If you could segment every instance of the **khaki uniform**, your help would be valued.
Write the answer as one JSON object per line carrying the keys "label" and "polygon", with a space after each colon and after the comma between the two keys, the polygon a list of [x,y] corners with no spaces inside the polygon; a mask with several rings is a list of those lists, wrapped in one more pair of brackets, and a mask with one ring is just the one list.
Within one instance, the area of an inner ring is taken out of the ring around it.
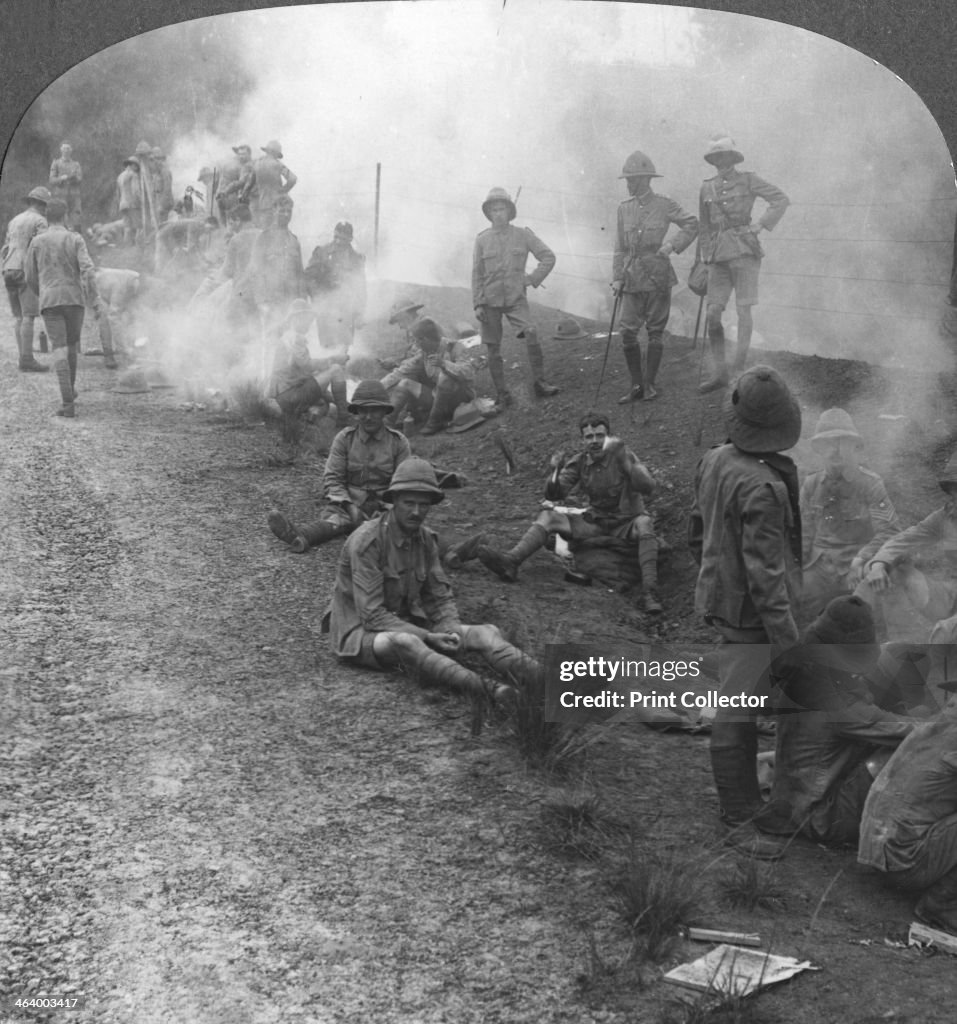
{"label": "khaki uniform", "polygon": [[52,161],[49,176],[49,187],[53,196],[64,200],[67,205],[66,223],[71,228],[78,229],[81,221],[82,210],[80,188],[83,178],[81,165],[76,160],[65,160],[58,157]]}
{"label": "khaki uniform", "polygon": [[47,228],[46,218],[34,208],[28,208],[10,220],[8,224],[5,242],[0,254],[0,265],[12,313],[18,321],[23,317],[35,317],[40,313],[38,296],[29,286],[26,279],[25,268],[27,252],[34,237]]}
{"label": "khaki uniform", "polygon": [[328,347],[349,350],[357,324],[364,314],[366,298],[365,258],[350,245],[339,246],[335,242],[315,248],[304,273],[309,285],[315,291],[319,336]]}
{"label": "khaki uniform", "polygon": [[276,200],[282,194],[288,193],[297,182],[297,178],[280,160],[269,154],[265,154],[254,161],[251,186],[248,190],[251,211],[258,226],[264,227],[270,224]]}

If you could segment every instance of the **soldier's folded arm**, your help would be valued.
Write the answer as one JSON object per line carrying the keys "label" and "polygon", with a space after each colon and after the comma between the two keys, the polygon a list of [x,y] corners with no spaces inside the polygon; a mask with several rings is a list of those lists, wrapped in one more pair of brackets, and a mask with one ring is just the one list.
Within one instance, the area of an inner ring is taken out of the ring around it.
{"label": "soldier's folded arm", "polygon": [[684,210],[680,205],[671,199],[668,213],[669,221],[675,224],[680,229],[665,244],[670,246],[673,253],[680,254],[698,238],[699,228],[698,218]]}

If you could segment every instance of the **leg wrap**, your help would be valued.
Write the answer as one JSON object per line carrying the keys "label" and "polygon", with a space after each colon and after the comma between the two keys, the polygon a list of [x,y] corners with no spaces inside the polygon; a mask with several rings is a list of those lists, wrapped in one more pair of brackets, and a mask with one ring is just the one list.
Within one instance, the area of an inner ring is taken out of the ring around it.
{"label": "leg wrap", "polygon": [[547,528],[535,522],[512,549],[507,552],[507,556],[520,564],[536,551],[545,545],[549,534]]}

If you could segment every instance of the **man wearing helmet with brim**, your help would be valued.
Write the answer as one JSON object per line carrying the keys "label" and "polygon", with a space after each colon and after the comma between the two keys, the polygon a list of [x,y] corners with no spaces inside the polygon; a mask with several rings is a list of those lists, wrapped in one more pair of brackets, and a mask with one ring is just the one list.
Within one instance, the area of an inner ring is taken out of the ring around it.
{"label": "man wearing helmet with brim", "polygon": [[51,194],[45,186],[38,186],[22,198],[27,208],[11,219],[8,225],[5,242],[0,253],[0,268],[14,321],[14,330],[17,347],[19,369],[23,372],[46,372],[49,368],[35,359],[33,347],[35,320],[40,315],[39,296],[27,283],[25,269],[27,253],[32,239],[47,228],[45,213]]}
{"label": "man wearing helmet with brim", "polygon": [[[671,290],[677,279],[669,260],[670,254],[683,252],[698,236],[698,220],[669,198],[655,193],[651,187],[651,178],[659,177],[651,160],[642,152],[636,150],[628,156],[619,178],[625,180],[629,195],[618,207],[612,288],[621,295],[621,330],[622,344],[631,382],[630,391],[619,400],[622,404],[642,399],[651,400],[657,397],[655,382],[663,351],[663,336],[670,316]],[[647,365],[644,372],[637,334],[644,324],[648,333]],[[680,229],[667,241],[665,237],[672,223]]]}
{"label": "man wearing helmet with brim", "polygon": [[[709,269],[708,276],[706,325],[711,344],[715,375],[698,388],[704,394],[726,386],[729,380],[722,315],[733,292],[738,316],[738,338],[732,369],[736,374],[744,369],[751,341],[753,326],[752,307],[758,303],[758,279],[763,250],[758,237],[761,232],[773,230],[791,201],[785,193],[752,172],[737,170],[736,165],[744,159],[729,136],[712,138],[704,159],[718,170],[718,174],[703,183],[700,194],[700,252]],[[757,222],[752,223],[751,216],[756,197],[762,199],[769,205]]]}
{"label": "man wearing helmet with brim", "polygon": [[[462,624],[448,577],[440,562],[438,538],[424,523],[432,507],[444,499],[431,464],[414,456],[405,460],[396,470],[382,498],[393,506],[384,515],[359,527],[348,539],[341,552],[331,604],[322,623],[328,631],[332,650],[340,660],[355,666],[380,670],[399,668],[428,683],[499,701],[508,701],[515,697],[513,682],[541,682],[542,670],[538,662],[507,642],[496,626]],[[457,654],[477,653],[493,671],[509,682],[489,681],[456,660]]]}
{"label": "man wearing helmet with brim", "polygon": [[263,228],[271,226],[277,200],[280,196],[288,194],[297,182],[297,176],[282,162],[283,156],[282,148],[278,140],[271,140],[264,146],[260,147],[264,155],[254,161],[251,185],[241,196],[249,205],[257,225]]}
{"label": "man wearing helmet with brim", "polygon": [[[525,289],[540,286],[555,265],[555,254],[528,228],[520,228],[511,224],[517,214],[516,205],[504,188],[491,188],[481,208],[492,226],[477,235],[473,255],[472,288],[475,314],[480,324],[482,340],[488,351],[488,367],[497,394],[496,405],[500,412],[513,402],[506,384],[501,349],[503,337],[502,316],[517,330],[517,337],[525,339],[530,371],[530,389],[536,397],[549,397],[560,390],[545,379],[543,354],[537,331],[531,321]],[[526,274],[526,263],[530,254],[539,262],[534,270]]]}

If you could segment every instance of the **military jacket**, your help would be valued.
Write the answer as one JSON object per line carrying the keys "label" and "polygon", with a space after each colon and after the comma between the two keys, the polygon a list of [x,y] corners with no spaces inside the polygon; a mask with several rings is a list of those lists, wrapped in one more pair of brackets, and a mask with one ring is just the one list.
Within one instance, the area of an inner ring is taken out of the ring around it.
{"label": "military jacket", "polygon": [[338,657],[353,657],[360,654],[363,633],[405,630],[408,623],[415,620],[436,632],[447,632],[459,624],[459,614],[454,601],[451,585],[439,559],[436,535],[424,526],[409,537],[397,528],[389,512],[362,525],[349,536],[340,556],[332,600],[327,613],[331,644]]}
{"label": "military jacket", "polygon": [[[383,386],[388,390],[404,379],[413,380],[433,389],[443,376],[451,377],[456,383],[471,388],[475,375],[475,370],[470,358],[467,347],[460,342],[443,338],[435,354],[427,354],[416,346],[414,353],[382,379]],[[440,365],[443,359],[447,365]]]}
{"label": "military jacket", "polygon": [[539,262],[529,276],[533,288],[539,286],[555,266],[556,256],[529,228],[521,228],[511,224],[502,229],[488,228],[477,236],[473,253],[472,290],[474,307],[489,306],[495,308],[510,308],[524,298],[526,290],[526,264],[530,253]]}
{"label": "military jacket", "polygon": [[79,187],[82,181],[82,167],[76,160],[64,160],[60,158],[55,158],[51,165],[49,177],[50,190],[55,197],[62,198],[79,195]]}
{"label": "military jacket", "polygon": [[52,307],[66,305],[92,305],[99,299],[95,278],[95,269],[82,236],[60,224],[54,224],[33,238],[27,253],[25,272],[27,284],[38,294],[41,311]]}
{"label": "military jacket", "polygon": [[297,182],[297,177],[280,161],[269,154],[265,154],[253,163],[253,180],[251,184],[250,194],[255,197],[258,210],[263,211],[272,209],[279,195],[289,192]]}
{"label": "military jacket", "polygon": [[45,217],[33,208],[28,208],[11,219],[8,224],[6,238],[3,248],[0,252],[0,271],[23,271],[27,252],[34,237],[46,229],[47,225]]}
{"label": "military jacket", "polygon": [[587,498],[589,510],[601,517],[622,522],[646,514],[642,494],[651,495],[655,486],[654,479],[631,449],[625,449],[623,454],[606,449],[596,456],[587,451],[579,452],[565,463],[558,475],[558,494],[563,497],[577,490]]}
{"label": "military jacket", "polygon": [[127,210],[140,209],[142,205],[140,173],[127,166],[117,177],[118,210],[121,213]]}
{"label": "military jacket", "polygon": [[906,529],[887,540],[874,555],[872,560],[882,562],[892,567],[904,561],[912,560],[920,554],[941,557],[951,566],[957,565],[957,504],[949,501],[941,508],[934,511],[919,523]]}
{"label": "military jacket", "polygon": [[286,228],[271,227],[261,231],[254,240],[249,268],[257,303],[281,303],[302,297],[304,292],[303,270],[300,244],[298,238]]}
{"label": "military jacket", "polygon": [[752,210],[756,199],[761,197],[768,205],[759,222],[764,229],[771,230],[779,222],[790,202],[785,193],[753,173],[733,170],[728,177],[718,175],[703,182],[700,194],[700,245],[704,263],[721,262],[744,256],[763,257],[763,250],[751,227]]}
{"label": "military jacket", "polygon": [[650,190],[641,196],[631,196],[619,205],[617,217],[617,231],[612,278],[624,281],[624,290],[630,292],[665,291],[678,282],[669,258],[656,255],[663,244],[670,225],[675,224],[680,229],[669,241],[675,253],[683,252],[695,239],[698,233],[698,219],[684,210],[674,201]]}
{"label": "military jacket", "polygon": [[307,279],[321,295],[336,294],[349,307],[360,313],[364,310],[366,295],[365,272],[365,257],[350,246],[338,246],[333,242],[315,248],[304,273]]}
{"label": "military jacket", "polygon": [[803,564],[806,569],[821,559],[827,561],[838,575],[846,575],[853,559],[858,556],[867,562],[882,545],[901,529],[895,510],[879,475],[860,466],[848,476],[833,479],[823,470],[810,474],[801,486],[800,497],[803,546]]}
{"label": "military jacket", "polygon": [[370,499],[380,499],[383,492],[388,489],[394,471],[411,453],[409,442],[402,433],[385,426],[375,435],[367,433],[359,424],[341,430],[333,440],[323,473],[323,489],[326,500],[332,503],[353,502],[360,506]]}

